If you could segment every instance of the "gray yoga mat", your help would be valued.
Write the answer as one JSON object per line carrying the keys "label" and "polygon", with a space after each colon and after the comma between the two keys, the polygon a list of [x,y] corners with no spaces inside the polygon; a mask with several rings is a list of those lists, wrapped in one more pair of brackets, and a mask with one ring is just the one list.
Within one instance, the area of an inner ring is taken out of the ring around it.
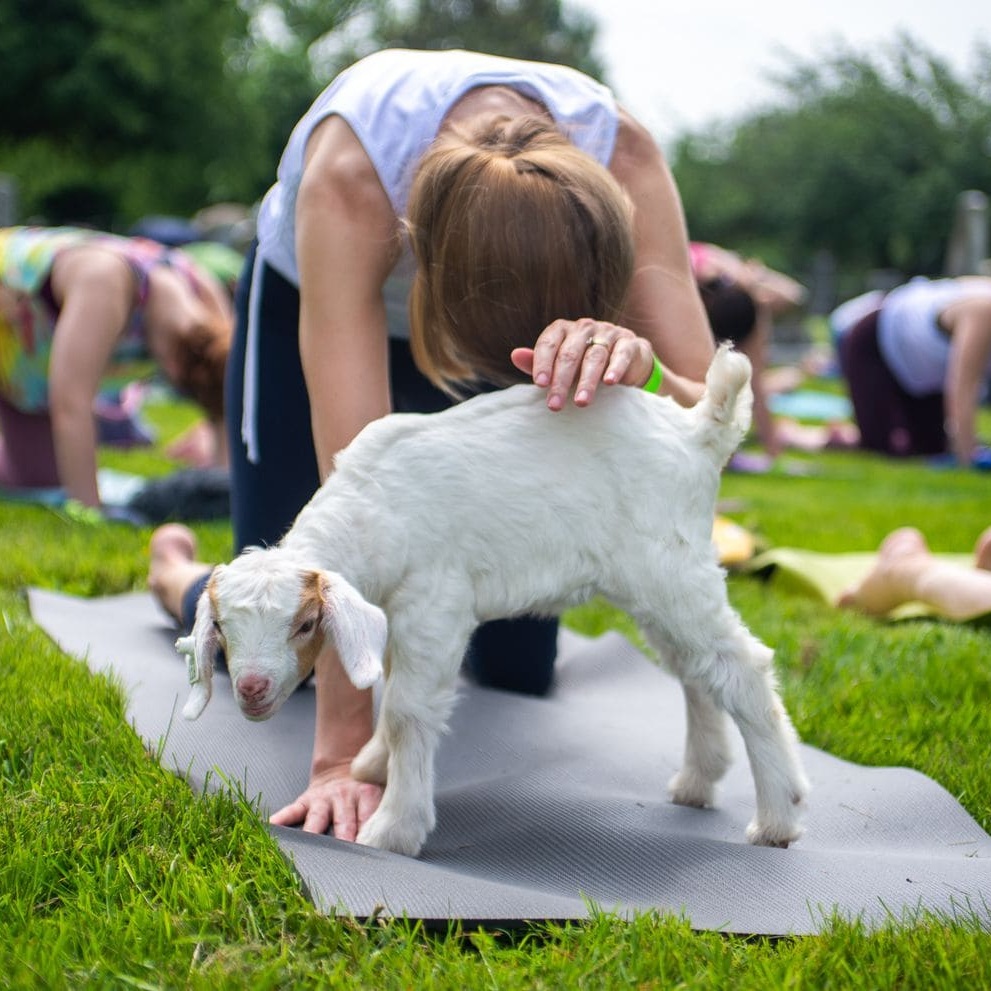
{"label": "gray yoga mat", "polygon": [[[735,729],[736,756],[713,811],[682,808],[668,803],[664,786],[679,764],[685,725],[680,687],[617,634],[589,640],[563,630],[556,688],[547,699],[526,698],[465,684],[438,760],[438,825],[418,860],[283,828],[271,828],[273,837],[301,875],[317,908],[365,918],[377,914],[440,921],[452,919],[503,925],[525,920],[586,918],[597,908],[627,916],[651,908],[683,915],[695,928],[759,934],[807,934],[819,931],[832,912],[873,926],[927,909],[946,916],[977,916],[991,929],[991,839],[944,789],[920,773],[901,768],[867,768],[842,761],[806,745],[801,748],[812,786],[803,838],[786,850],[750,847],[742,837],[753,810],[753,782]],[[87,600],[32,589],[29,602],[35,619],[64,650],[85,659],[93,671],[112,672],[128,692],[130,717],[141,738],[160,749],[163,763],[187,776],[194,788],[236,780],[264,814],[294,799],[306,787],[314,719],[313,689],[302,688],[271,721],[251,724],[239,714],[226,676],[218,676],[212,701],[198,722],[187,722],[178,714],[187,695],[186,666],[173,650],[175,631],[147,594]]]}

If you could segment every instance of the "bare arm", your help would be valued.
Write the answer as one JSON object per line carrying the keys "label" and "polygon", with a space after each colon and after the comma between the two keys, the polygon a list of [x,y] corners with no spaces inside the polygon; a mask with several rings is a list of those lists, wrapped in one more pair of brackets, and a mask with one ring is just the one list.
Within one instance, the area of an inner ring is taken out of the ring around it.
{"label": "bare arm", "polygon": [[961,465],[970,465],[977,447],[976,418],[991,352],[991,296],[962,299],[948,307],[940,319],[952,337],[945,386],[945,403],[946,425],[952,451]]}
{"label": "bare arm", "polygon": [[353,842],[361,827],[378,807],[382,791],[380,786],[355,780],[350,773],[351,761],[371,736],[373,721],[371,692],[355,690],[333,650],[329,649],[322,652],[317,661],[315,676],[316,690],[316,727],[309,786],[298,799],[272,815],[271,822],[280,825],[302,824],[306,832],[325,833],[331,825],[335,838]]}
{"label": "bare arm", "polygon": [[781,446],[778,439],[775,422],[770,410],[765,382],[767,356],[770,336],[770,326],[767,320],[758,319],[753,331],[743,342],[739,349],[750,359],[752,368],[753,414],[754,429],[761,444],[770,455],[775,456],[780,453]]}
{"label": "bare arm", "polygon": [[631,197],[635,210],[636,269],[623,324],[649,340],[665,368],[665,381],[662,390],[686,406],[695,402],[701,394],[705,373],[714,353],[713,339],[689,263],[687,230],[678,193],[662,153],[647,131],[622,110],[618,137],[610,169]]}
{"label": "bare arm", "polygon": [[297,200],[297,255],[300,277],[300,351],[310,399],[313,431],[321,477],[325,479],[332,469],[333,457],[368,423],[390,412],[386,315],[381,289],[398,256],[398,222],[370,161],[350,129],[340,118],[331,117],[318,127],[309,143],[306,169]]}
{"label": "bare arm", "polygon": [[[386,320],[381,288],[398,255],[397,219],[364,151],[344,121],[332,116],[320,125],[309,142],[306,170],[297,201],[297,257],[300,275],[300,352],[310,400],[313,433],[321,479],[330,475],[334,457],[367,423],[390,412]],[[332,822],[335,837],[351,841],[379,803],[381,788],[352,779],[349,765],[372,733],[371,692],[354,689],[331,648],[322,652],[316,667],[317,717],[309,788],[294,802],[271,817],[276,824],[302,823],[306,831],[324,832]]]}
{"label": "bare arm", "polygon": [[125,260],[103,249],[87,249],[81,247],[65,253],[56,259],[52,274],[52,288],[59,310],[52,346],[49,370],[49,405],[59,479],[68,496],[91,506],[99,506],[96,451],[97,442],[93,405],[103,375],[135,301],[133,278]]}

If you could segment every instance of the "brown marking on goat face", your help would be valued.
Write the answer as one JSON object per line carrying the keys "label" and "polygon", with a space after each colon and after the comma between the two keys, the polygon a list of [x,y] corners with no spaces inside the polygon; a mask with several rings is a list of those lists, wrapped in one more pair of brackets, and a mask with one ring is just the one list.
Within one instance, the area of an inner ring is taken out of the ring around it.
{"label": "brown marking on goat face", "polygon": [[316,624],[313,633],[296,648],[298,673],[300,681],[309,676],[314,669],[316,660],[324,645],[324,635],[321,621],[323,612],[326,607],[321,588],[321,575],[315,571],[309,571],[303,577],[303,583],[300,593],[299,606],[292,620],[291,632],[295,632],[306,619],[314,619]]}
{"label": "brown marking on goat face", "polygon": [[206,586],[206,590],[209,600],[212,618],[216,621],[219,615],[218,606],[218,594],[216,582],[216,574],[212,572]]}
{"label": "brown marking on goat face", "polygon": [[219,623],[219,595],[216,572],[211,574],[206,586],[206,590],[210,606],[210,614],[213,621],[213,627],[211,635],[217,639],[222,649],[226,651],[226,640],[224,632]]}

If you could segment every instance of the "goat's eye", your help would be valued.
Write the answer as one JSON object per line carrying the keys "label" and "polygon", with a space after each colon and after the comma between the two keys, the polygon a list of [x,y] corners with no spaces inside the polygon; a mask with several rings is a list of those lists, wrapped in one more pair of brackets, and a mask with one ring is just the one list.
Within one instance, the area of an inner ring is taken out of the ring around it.
{"label": "goat's eye", "polygon": [[298,628],[295,635],[298,636],[306,636],[314,631],[316,624],[316,620],[311,618],[303,622]]}

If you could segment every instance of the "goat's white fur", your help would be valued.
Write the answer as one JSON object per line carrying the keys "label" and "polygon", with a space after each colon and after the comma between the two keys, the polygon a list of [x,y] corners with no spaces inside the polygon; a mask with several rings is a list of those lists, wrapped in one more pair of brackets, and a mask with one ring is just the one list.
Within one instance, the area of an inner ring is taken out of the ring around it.
{"label": "goat's white fur", "polygon": [[351,765],[355,777],[386,784],[381,805],[359,833],[358,842],[415,856],[434,824],[434,751],[454,703],[455,681],[469,637],[479,622],[526,613],[554,614],[601,594],[634,617],[684,689],[688,709],[685,764],[669,785],[675,803],[708,807],[729,760],[724,713],[729,712],[742,733],[755,781],[756,814],[746,834],[753,843],[784,846],[800,835],[798,807],[807,791],[793,728],[775,689],[771,650],[752,636],[730,605],[711,535],[721,469],[748,429],[752,402],[749,363],[740,353],[721,347],[707,373],[705,397],[692,409],[626,386],[601,389],[592,408],[548,412],[543,391],[528,385],[478,397],[437,415],[393,415],[370,424],[336,460],[335,470],[276,548],[251,550],[215,571],[199,603],[193,635],[176,646],[195,655],[194,689],[183,715],[195,719],[209,698],[213,653],[222,645],[238,700],[248,718],[268,718],[311,670],[323,634],[334,643],[354,684],[366,688],[385,667],[385,682],[375,734]]}

